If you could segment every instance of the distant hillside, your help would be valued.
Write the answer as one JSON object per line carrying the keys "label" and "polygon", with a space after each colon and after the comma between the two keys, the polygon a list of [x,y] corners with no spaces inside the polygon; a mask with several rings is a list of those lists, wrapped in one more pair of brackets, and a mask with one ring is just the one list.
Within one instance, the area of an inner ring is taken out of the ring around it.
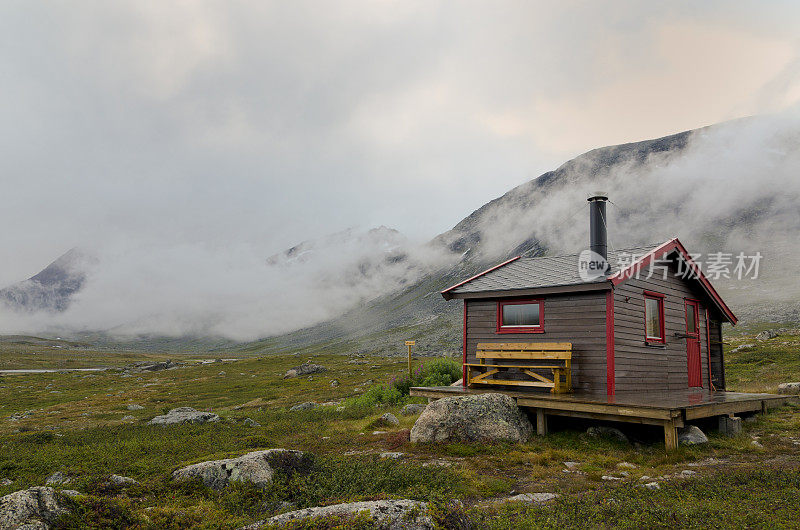
{"label": "distant hillside", "polygon": [[[315,308],[331,303],[328,320],[299,308],[292,316],[291,324],[304,327],[296,331],[241,345],[241,351],[266,352],[308,346],[366,352],[395,352],[404,339],[415,338],[421,351],[456,351],[459,343],[460,304],[442,300],[439,291],[511,256],[577,252],[586,247],[588,236],[587,194],[599,190],[609,193],[609,243],[612,248],[630,247],[678,236],[701,260],[711,252],[762,254],[759,277],[742,280],[721,277],[713,281],[739,317],[746,321],[800,322],[800,263],[795,254],[796,241],[800,240],[800,178],[800,120],[792,115],[739,120],[655,139],[591,150],[483,205],[452,228],[422,245],[412,243],[395,230],[383,227],[367,231],[350,230],[307,241],[265,259],[263,274],[288,285],[281,295],[290,300],[314,298]],[[85,261],[71,250],[36,276],[0,292],[0,299],[24,311],[64,311],[87,279]],[[180,349],[182,344],[230,349],[234,343],[226,339],[144,337],[141,333],[131,340],[156,348]],[[258,323],[277,316],[253,313]],[[281,304],[262,304],[267,310]],[[92,335],[100,341],[103,329]]]}
{"label": "distant hillside", "polygon": [[78,292],[84,285],[88,269],[93,262],[93,258],[83,251],[73,248],[59,257],[38,273],[26,280],[0,290],[0,301],[14,310],[32,312],[42,311],[57,312],[66,310],[69,306],[72,295]]}

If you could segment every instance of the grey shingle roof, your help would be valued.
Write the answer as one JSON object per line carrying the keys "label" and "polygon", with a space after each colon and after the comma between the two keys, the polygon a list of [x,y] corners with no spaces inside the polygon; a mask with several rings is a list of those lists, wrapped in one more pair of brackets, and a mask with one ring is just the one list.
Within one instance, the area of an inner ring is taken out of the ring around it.
{"label": "grey shingle roof", "polygon": [[[580,278],[578,268],[578,253],[569,255],[536,257],[532,258],[521,258],[471,280],[449,291],[450,294],[478,293],[479,292],[522,289],[527,289],[597,283],[604,282],[605,278],[599,278],[590,282],[585,282]],[[627,255],[629,264],[631,255],[640,257],[657,248],[660,244],[653,245],[608,251],[608,261],[611,266],[611,274],[619,271],[619,260]]]}

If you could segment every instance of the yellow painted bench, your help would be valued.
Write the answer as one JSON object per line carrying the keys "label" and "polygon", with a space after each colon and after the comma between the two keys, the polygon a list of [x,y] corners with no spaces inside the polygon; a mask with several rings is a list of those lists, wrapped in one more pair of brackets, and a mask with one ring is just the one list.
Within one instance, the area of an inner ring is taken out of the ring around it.
{"label": "yellow painted bench", "polygon": [[[477,343],[477,357],[479,363],[466,363],[468,386],[481,385],[501,385],[551,388],[553,394],[572,392],[571,362],[572,352],[572,343]],[[512,371],[526,375],[531,379],[503,379],[502,374]],[[520,361],[547,361],[552,364],[531,364]],[[552,380],[537,372],[551,370]]]}

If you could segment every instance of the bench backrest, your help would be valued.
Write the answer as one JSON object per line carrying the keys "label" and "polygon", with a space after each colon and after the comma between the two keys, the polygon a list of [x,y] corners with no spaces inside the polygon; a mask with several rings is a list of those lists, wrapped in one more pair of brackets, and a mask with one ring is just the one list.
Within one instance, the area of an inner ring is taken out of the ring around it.
{"label": "bench backrest", "polygon": [[492,358],[493,359],[535,359],[570,360],[572,352],[572,343],[477,343],[477,358],[482,359]]}

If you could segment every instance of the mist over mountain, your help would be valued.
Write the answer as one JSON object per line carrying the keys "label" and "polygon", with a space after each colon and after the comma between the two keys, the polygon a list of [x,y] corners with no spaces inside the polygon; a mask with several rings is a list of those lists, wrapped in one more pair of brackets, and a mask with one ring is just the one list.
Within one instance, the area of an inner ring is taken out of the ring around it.
{"label": "mist over mountain", "polygon": [[453,228],[425,243],[411,242],[394,230],[383,227],[368,231],[351,230],[307,241],[269,257],[257,247],[222,248],[122,245],[97,251],[98,266],[59,275],[52,271],[0,292],[8,307],[3,311],[3,332],[46,330],[102,331],[123,336],[142,334],[175,336],[205,335],[244,340],[283,334],[279,343],[359,337],[407,325],[429,330],[432,344],[453,340],[458,304],[443,301],[437,291],[505,258],[519,254],[572,253],[584,249],[588,235],[586,196],[597,189],[609,193],[609,244],[619,248],[679,237],[700,260],[710,252],[762,254],[758,278],[753,279],[719,278],[714,282],[739,316],[748,319],[798,320],[800,263],[793,250],[800,233],[800,118],[794,112],[738,120],[656,139],[592,150],[510,191],[468,215]]}

